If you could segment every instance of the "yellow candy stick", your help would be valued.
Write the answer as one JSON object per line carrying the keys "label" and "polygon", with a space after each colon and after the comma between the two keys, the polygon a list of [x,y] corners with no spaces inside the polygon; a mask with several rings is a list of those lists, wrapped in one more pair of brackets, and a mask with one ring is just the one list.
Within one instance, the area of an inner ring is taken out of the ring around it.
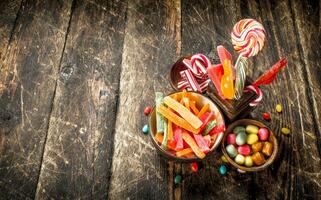
{"label": "yellow candy stick", "polygon": [[221,90],[225,98],[229,99],[233,99],[234,95],[234,91],[233,74],[232,70],[231,61],[226,59],[225,59],[223,64],[224,74],[221,79]]}
{"label": "yellow candy stick", "polygon": [[206,156],[204,152],[202,152],[200,148],[198,146],[195,141],[190,135],[190,134],[184,131],[182,134],[182,137],[185,142],[191,147],[193,151],[196,155],[196,156],[200,158],[204,158]]}
{"label": "yellow candy stick", "polygon": [[196,134],[199,132],[199,129],[196,129],[191,126],[186,120],[177,115],[169,109],[164,106],[164,105],[161,104],[157,106],[157,112],[159,112],[162,116],[166,118],[173,123],[177,125],[186,130]]}
{"label": "yellow candy stick", "polygon": [[190,101],[190,106],[193,112],[197,115],[199,114],[199,111],[196,107],[196,102],[194,101]]}
{"label": "yellow candy stick", "polygon": [[200,111],[197,116],[199,117],[203,115],[208,109],[209,108],[209,104],[208,103],[204,105]]}
{"label": "yellow candy stick", "polygon": [[168,140],[172,140],[173,138],[173,133],[172,122],[168,120]]}
{"label": "yellow candy stick", "polygon": [[187,148],[176,152],[176,156],[179,157],[181,157],[193,152],[194,151],[190,148]]}
{"label": "yellow candy stick", "polygon": [[184,97],[183,100],[185,106],[190,112],[190,102],[188,98],[186,97]]}
{"label": "yellow candy stick", "polygon": [[183,105],[176,101],[172,98],[168,96],[163,99],[163,100],[166,105],[171,108],[178,113],[191,125],[196,129],[200,128],[202,124],[202,121],[190,111],[185,107]]}

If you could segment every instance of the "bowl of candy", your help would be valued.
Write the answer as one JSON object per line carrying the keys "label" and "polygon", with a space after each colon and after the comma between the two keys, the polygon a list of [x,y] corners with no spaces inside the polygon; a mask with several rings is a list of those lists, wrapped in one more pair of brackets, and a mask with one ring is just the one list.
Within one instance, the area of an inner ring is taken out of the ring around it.
{"label": "bowl of candy", "polygon": [[249,119],[242,119],[236,121],[230,125],[226,129],[222,143],[222,150],[224,155],[227,159],[231,165],[245,172],[252,172],[259,171],[265,169],[272,164],[276,157],[278,151],[278,147],[277,140],[272,131],[266,126],[261,122],[255,120]]}
{"label": "bowl of candy", "polygon": [[205,158],[217,148],[220,144],[224,135],[225,125],[224,119],[222,114],[216,105],[207,97],[201,94],[194,92],[180,91],[164,96],[163,93],[157,92],[155,96],[156,105],[149,117],[149,126],[150,136],[154,145],[159,153],[169,159],[181,162],[194,162]]}

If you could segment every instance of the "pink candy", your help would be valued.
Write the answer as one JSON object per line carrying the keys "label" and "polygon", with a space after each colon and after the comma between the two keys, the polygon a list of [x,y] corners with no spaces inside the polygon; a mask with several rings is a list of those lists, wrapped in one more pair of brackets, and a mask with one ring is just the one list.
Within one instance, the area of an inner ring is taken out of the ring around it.
{"label": "pink candy", "polygon": [[231,133],[227,135],[227,142],[228,144],[232,144],[235,145],[236,143],[236,135],[233,133]]}
{"label": "pink candy", "polygon": [[252,102],[251,101],[249,105],[253,107],[253,106],[257,106],[259,104],[263,97],[263,94],[259,87],[251,85],[249,85],[245,88],[244,92],[248,92],[252,91],[256,93],[258,97],[254,100]]}
{"label": "pink candy", "polygon": [[260,128],[258,134],[258,136],[261,141],[265,141],[268,140],[269,136],[269,132],[268,129],[264,128]]}
{"label": "pink candy", "polygon": [[237,149],[239,154],[246,156],[250,154],[251,153],[251,149],[249,145],[247,144],[245,144],[240,146],[239,145],[238,149]]}

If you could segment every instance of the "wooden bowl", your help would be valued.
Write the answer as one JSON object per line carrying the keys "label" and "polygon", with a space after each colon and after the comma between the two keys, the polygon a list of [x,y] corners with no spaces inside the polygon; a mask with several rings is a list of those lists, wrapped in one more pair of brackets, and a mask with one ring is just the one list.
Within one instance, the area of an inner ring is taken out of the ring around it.
{"label": "wooden bowl", "polygon": [[[151,138],[153,144],[159,153],[166,158],[172,160],[179,162],[193,162],[203,160],[201,159],[196,157],[190,158],[177,157],[176,155],[168,151],[163,149],[158,143],[155,138],[156,130],[156,108],[154,107],[149,117],[149,134]],[[224,119],[222,114],[220,110],[218,108],[210,99],[203,95],[195,92],[187,92],[191,95],[196,96],[199,101],[195,103],[198,105],[204,105],[205,103],[209,103],[211,111],[215,114],[217,122],[218,125],[223,124],[225,125]],[[217,136],[215,141],[210,150],[211,151],[207,153],[205,158],[208,158],[211,153],[219,146],[223,138],[224,133],[222,132],[215,135],[217,135]],[[176,94],[183,93],[179,91],[180,92],[175,92],[168,95],[166,96],[171,96]]]}
{"label": "wooden bowl", "polygon": [[[242,120],[238,120],[233,123],[229,125],[225,132],[221,147],[224,155],[226,157],[230,164],[239,169],[246,172],[253,172],[260,171],[265,169],[272,164],[276,157],[278,151],[278,147],[277,140],[273,133],[271,129],[270,129],[265,125],[261,122],[255,120],[249,119],[240,119]],[[259,127],[259,128],[263,128],[263,127],[268,129],[270,133],[269,140],[273,145],[273,150],[272,154],[263,165],[257,166],[248,167],[241,165],[237,164],[228,154],[225,147],[226,147],[226,138],[227,134],[231,133],[236,126],[245,126],[248,125],[255,125]]]}
{"label": "wooden bowl", "polygon": [[182,69],[187,69],[185,65],[183,64],[183,60],[186,59],[190,59],[192,55],[186,55],[188,56],[184,56],[179,59],[171,66],[170,77],[170,83],[172,87],[175,91],[179,91],[177,85],[181,78],[180,71],[184,70]]}

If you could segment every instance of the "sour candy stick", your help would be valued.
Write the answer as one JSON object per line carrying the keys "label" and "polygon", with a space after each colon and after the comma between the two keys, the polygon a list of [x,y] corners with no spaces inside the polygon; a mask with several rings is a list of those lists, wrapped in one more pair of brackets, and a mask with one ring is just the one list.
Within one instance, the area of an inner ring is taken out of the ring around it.
{"label": "sour candy stick", "polygon": [[196,143],[194,139],[190,136],[190,134],[184,131],[182,134],[183,140],[191,147],[193,151],[196,155],[196,156],[200,158],[204,158],[206,156],[205,154],[199,147]]}
{"label": "sour candy stick", "polygon": [[[163,116],[161,116],[157,111],[156,114],[156,119],[157,133],[163,133],[164,131],[164,121]],[[155,95],[156,106],[160,105],[162,102],[164,97],[163,93],[160,92],[156,92]]]}
{"label": "sour candy stick", "polygon": [[187,148],[176,152],[176,156],[179,157],[185,156],[185,155],[193,152],[192,148]]}

